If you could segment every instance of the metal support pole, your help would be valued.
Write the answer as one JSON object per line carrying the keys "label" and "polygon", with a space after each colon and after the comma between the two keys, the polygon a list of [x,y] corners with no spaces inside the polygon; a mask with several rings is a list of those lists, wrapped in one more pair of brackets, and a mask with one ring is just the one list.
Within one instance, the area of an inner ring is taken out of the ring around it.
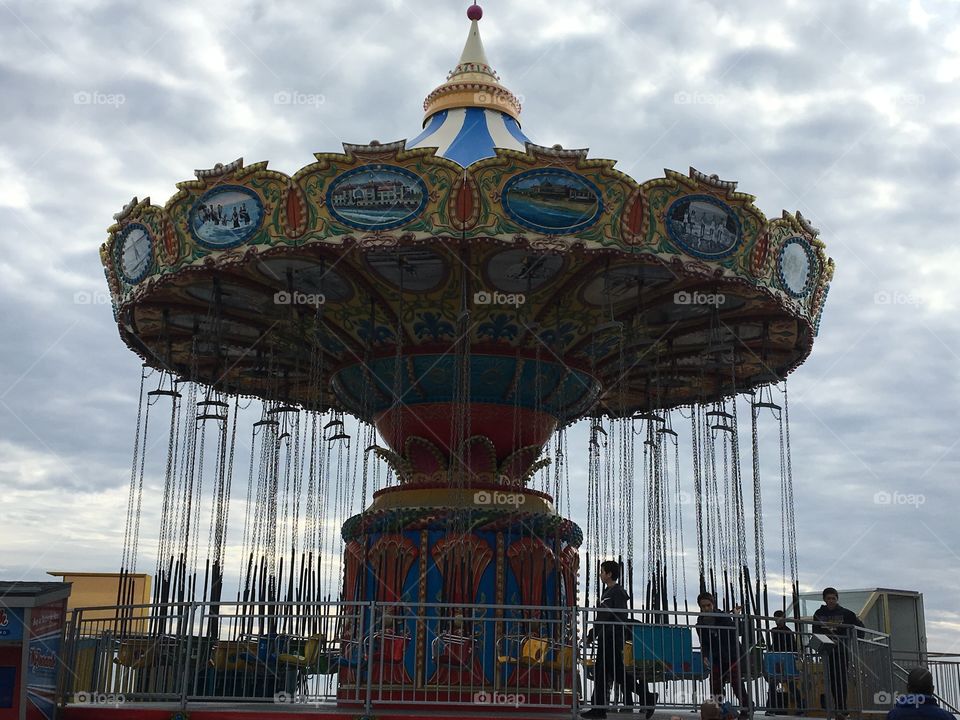
{"label": "metal support pole", "polygon": [[569,608],[570,616],[570,623],[572,627],[571,640],[572,644],[571,663],[572,703],[572,712],[571,719],[576,720],[579,716],[579,694],[580,682],[578,629],[579,631],[579,609],[576,607]]}
{"label": "metal support pole", "polygon": [[372,709],[372,685],[373,665],[376,606],[376,601],[370,601],[369,608],[370,619],[368,636],[369,640],[367,650],[367,676],[366,685],[365,712],[369,714]]}
{"label": "metal support pole", "polygon": [[190,669],[191,664],[190,659],[190,655],[192,647],[194,620],[194,616],[199,604],[193,601],[187,609],[188,616],[187,631],[187,642],[184,659],[184,667],[182,675],[181,696],[181,710],[186,712],[188,697],[188,692]]}

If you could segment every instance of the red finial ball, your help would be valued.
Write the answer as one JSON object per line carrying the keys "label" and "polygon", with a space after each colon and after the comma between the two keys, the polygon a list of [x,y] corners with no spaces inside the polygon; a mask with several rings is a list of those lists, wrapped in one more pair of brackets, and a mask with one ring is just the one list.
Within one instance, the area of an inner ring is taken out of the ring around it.
{"label": "red finial ball", "polygon": [[468,8],[467,13],[467,17],[472,21],[478,21],[482,18],[483,14],[483,9],[476,3]]}

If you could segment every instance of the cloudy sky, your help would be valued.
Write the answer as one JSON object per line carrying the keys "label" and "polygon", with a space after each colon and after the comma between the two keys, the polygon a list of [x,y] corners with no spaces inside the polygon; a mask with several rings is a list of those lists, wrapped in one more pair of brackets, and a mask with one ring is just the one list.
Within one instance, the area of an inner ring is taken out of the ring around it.
{"label": "cloudy sky", "polygon": [[[960,190],[960,4],[935,0],[611,2],[488,0],[481,28],[489,57],[508,87],[524,98],[523,131],[539,144],[587,147],[640,181],[689,166],[739,182],[769,217],[798,209],[820,229],[838,268],[812,358],[790,379],[801,581],[807,587],[889,587],[923,591],[931,650],[960,651],[960,542],[955,531],[960,452],[956,427],[959,353],[955,197]],[[162,204],[194,170],[241,157],[291,174],[311,161],[313,151],[339,151],[341,143],[411,138],[420,131],[422,99],[455,64],[468,29],[462,1],[268,2],[253,0],[149,3],[88,0],[0,0],[0,489],[0,579],[42,579],[46,570],[114,571],[119,566],[139,376],[139,361],[120,341],[111,314],[98,253],[113,215],[134,195]],[[584,466],[574,472],[574,517],[584,517],[576,497],[583,490]],[[295,106],[276,101],[292,93],[311,100]]]}

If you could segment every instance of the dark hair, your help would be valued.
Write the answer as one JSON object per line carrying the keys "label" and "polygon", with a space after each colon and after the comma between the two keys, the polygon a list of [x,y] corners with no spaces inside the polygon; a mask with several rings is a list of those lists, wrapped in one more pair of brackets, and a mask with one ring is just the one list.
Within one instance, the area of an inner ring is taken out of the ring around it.
{"label": "dark hair", "polygon": [[907,680],[907,692],[915,694],[932,695],[934,691],[932,674],[928,669],[921,667],[916,667],[910,670]]}
{"label": "dark hair", "polygon": [[697,598],[697,602],[698,606],[702,600],[708,600],[715,605],[716,603],[714,596],[709,592],[701,592]]}
{"label": "dark hair", "polygon": [[834,587],[828,587],[823,590],[822,595],[823,599],[826,599],[827,595],[831,594],[836,595],[839,599],[839,593]]}
{"label": "dark hair", "polygon": [[783,610],[777,610],[773,613],[773,617],[778,618],[785,617],[785,614]]}
{"label": "dark hair", "polygon": [[609,573],[614,581],[618,581],[620,577],[620,564],[613,560],[608,560],[601,563],[600,568],[601,572],[605,571]]}

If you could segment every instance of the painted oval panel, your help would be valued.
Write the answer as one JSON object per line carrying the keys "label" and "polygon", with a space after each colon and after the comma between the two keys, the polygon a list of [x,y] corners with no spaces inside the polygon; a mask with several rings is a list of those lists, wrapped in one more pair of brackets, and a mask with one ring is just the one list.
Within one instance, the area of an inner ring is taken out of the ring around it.
{"label": "painted oval panel", "polygon": [[246,241],[258,231],[264,214],[261,200],[255,192],[242,186],[222,186],[213,189],[204,194],[191,210],[189,221],[191,233],[199,244],[209,249],[221,249],[234,247]]}
{"label": "painted oval panel", "polygon": [[713,197],[706,195],[694,195],[678,199],[668,209],[666,219],[667,230],[672,240],[685,251],[694,256],[707,259],[717,259],[730,255],[737,247],[741,240],[742,232],[740,220],[729,206]]}
{"label": "painted oval panel", "polygon": [[594,184],[579,175],[560,169],[549,169],[524,172],[514,177],[505,186],[502,194],[504,207],[510,217],[524,227],[546,234],[568,234],[583,230],[596,223],[603,211],[600,192]]}
{"label": "painted oval panel", "polygon": [[370,165],[351,170],[338,177],[329,187],[326,196],[326,203],[332,215],[342,223],[354,228],[366,230],[387,230],[403,226],[416,218],[424,211],[428,198],[427,188],[419,176],[398,166]]}
{"label": "painted oval panel", "polygon": [[817,271],[817,260],[810,245],[801,237],[794,237],[787,240],[781,249],[778,260],[778,272],[781,284],[788,294],[795,298],[799,299],[808,295],[813,285],[813,281]]}
{"label": "painted oval panel", "polygon": [[152,265],[153,251],[154,242],[151,234],[147,227],[139,223],[133,223],[126,227],[117,238],[115,243],[116,261],[120,273],[127,282],[133,284],[139,283],[146,275]]}

